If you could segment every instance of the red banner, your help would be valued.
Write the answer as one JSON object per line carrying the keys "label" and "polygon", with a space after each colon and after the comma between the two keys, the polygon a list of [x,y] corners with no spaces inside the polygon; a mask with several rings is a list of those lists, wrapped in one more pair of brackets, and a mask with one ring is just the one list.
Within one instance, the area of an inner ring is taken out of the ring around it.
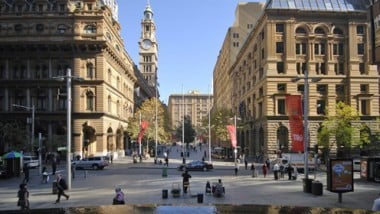
{"label": "red banner", "polygon": [[231,141],[231,144],[233,148],[236,148],[237,144],[236,135],[236,129],[234,125],[227,125],[227,129],[229,133]]}
{"label": "red banner", "polygon": [[142,121],[140,125],[140,131],[138,135],[138,143],[141,144],[142,139],[144,135],[145,131],[148,127],[149,123],[146,121]]}
{"label": "red banner", "polygon": [[295,152],[304,152],[304,130],[302,116],[302,111],[301,96],[299,95],[288,95],[286,97],[287,113],[289,117],[290,130],[292,143],[291,150]]}

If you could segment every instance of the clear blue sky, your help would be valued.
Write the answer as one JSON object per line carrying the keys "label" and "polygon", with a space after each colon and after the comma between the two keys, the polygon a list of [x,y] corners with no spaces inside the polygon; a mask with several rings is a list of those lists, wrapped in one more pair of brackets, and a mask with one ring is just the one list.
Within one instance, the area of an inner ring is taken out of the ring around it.
{"label": "clear blue sky", "polygon": [[[239,2],[248,2],[239,0],[150,0],[150,4],[154,14],[154,19],[156,26],[156,36],[159,50],[158,55],[158,79],[159,83],[160,99],[167,103],[168,99],[171,94],[182,94],[182,87],[185,93],[191,90],[198,90],[204,94],[210,93],[210,87],[212,80],[213,70],[220,50],[228,28],[233,25],[234,20],[235,10]],[[125,49],[133,60],[135,64],[138,64],[138,43],[141,32],[141,21],[143,17],[143,12],[147,3],[147,0],[118,0],[119,10],[119,19],[122,29],[121,33],[124,40]]]}

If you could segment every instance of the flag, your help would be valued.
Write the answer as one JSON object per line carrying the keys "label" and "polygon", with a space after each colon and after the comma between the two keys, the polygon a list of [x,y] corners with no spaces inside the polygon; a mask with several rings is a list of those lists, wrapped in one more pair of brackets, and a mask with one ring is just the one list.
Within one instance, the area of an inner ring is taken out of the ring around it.
{"label": "flag", "polygon": [[292,143],[291,150],[295,152],[304,152],[304,130],[302,116],[302,111],[301,96],[299,95],[287,95],[286,98],[287,116],[288,114],[289,120],[290,130]]}
{"label": "flag", "polygon": [[140,125],[140,131],[138,135],[138,143],[141,144],[142,139],[144,135],[146,129],[147,129],[149,124],[148,121],[142,121]]}
{"label": "flag", "polygon": [[231,144],[233,148],[236,148],[237,144],[236,135],[236,129],[234,125],[227,125],[227,129],[229,133],[231,141]]}

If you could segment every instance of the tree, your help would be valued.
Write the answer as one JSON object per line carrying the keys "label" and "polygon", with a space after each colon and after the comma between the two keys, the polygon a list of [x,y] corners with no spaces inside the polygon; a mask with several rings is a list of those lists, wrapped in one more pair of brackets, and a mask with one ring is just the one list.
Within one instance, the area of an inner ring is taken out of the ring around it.
{"label": "tree", "polygon": [[17,121],[1,121],[0,124],[0,134],[1,140],[0,145],[0,154],[8,151],[13,150],[17,151],[22,150],[26,151],[31,149],[30,141],[27,140],[31,138],[28,135],[27,129]]}
{"label": "tree", "polygon": [[168,142],[170,135],[170,131],[168,127],[169,116],[166,109],[162,103],[156,98],[150,98],[152,99],[145,100],[137,111],[135,112],[134,117],[129,118],[127,130],[130,135],[132,139],[137,139],[138,134],[140,131],[140,114],[141,116],[141,120],[148,121],[149,125],[147,130],[145,131],[144,138],[149,141],[155,139],[156,133],[155,118],[156,120],[156,106],[157,108],[157,142]]}
{"label": "tree", "polygon": [[[228,109],[226,108],[220,108],[222,109],[217,109],[211,113],[210,124],[212,128],[212,135],[220,141],[225,142],[229,140],[229,134],[227,130],[226,125],[231,124],[231,119],[233,116],[232,112]],[[204,127],[208,127],[208,117],[207,119],[205,118],[202,122],[202,126]]]}
{"label": "tree", "polygon": [[341,151],[344,147],[347,151],[353,147],[360,145],[362,142],[353,137],[353,134],[356,128],[352,126],[352,122],[359,120],[359,114],[355,109],[348,105],[342,102],[336,103],[336,112],[335,116],[328,116],[326,120],[322,123],[321,130],[318,135],[318,144],[327,148],[331,150],[329,140],[334,138],[337,149],[338,155],[340,156]]}
{"label": "tree", "polygon": [[184,143],[186,143],[187,148],[188,146],[188,144],[194,141],[196,133],[193,127],[192,126],[191,120],[189,116],[185,116],[184,118],[184,122],[177,128],[176,133],[176,138],[178,139],[182,139],[182,133],[183,135],[182,127],[184,127]]}

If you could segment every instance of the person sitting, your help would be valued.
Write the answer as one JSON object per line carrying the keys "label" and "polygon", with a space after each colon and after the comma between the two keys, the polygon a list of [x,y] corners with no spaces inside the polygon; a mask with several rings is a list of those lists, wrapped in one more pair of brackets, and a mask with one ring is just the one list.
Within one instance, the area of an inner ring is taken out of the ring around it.
{"label": "person sitting", "polygon": [[211,182],[207,181],[205,189],[205,193],[207,194],[211,194],[211,189],[212,191],[211,187],[210,183]]}
{"label": "person sitting", "polygon": [[220,197],[224,196],[225,192],[225,187],[224,187],[222,182],[220,178],[218,181],[219,182],[215,184],[213,195],[216,197]]}
{"label": "person sitting", "polygon": [[115,192],[116,194],[114,198],[113,199],[113,204],[116,205],[121,204],[125,204],[124,194],[121,190],[121,188],[117,187],[116,189],[115,187]]}

